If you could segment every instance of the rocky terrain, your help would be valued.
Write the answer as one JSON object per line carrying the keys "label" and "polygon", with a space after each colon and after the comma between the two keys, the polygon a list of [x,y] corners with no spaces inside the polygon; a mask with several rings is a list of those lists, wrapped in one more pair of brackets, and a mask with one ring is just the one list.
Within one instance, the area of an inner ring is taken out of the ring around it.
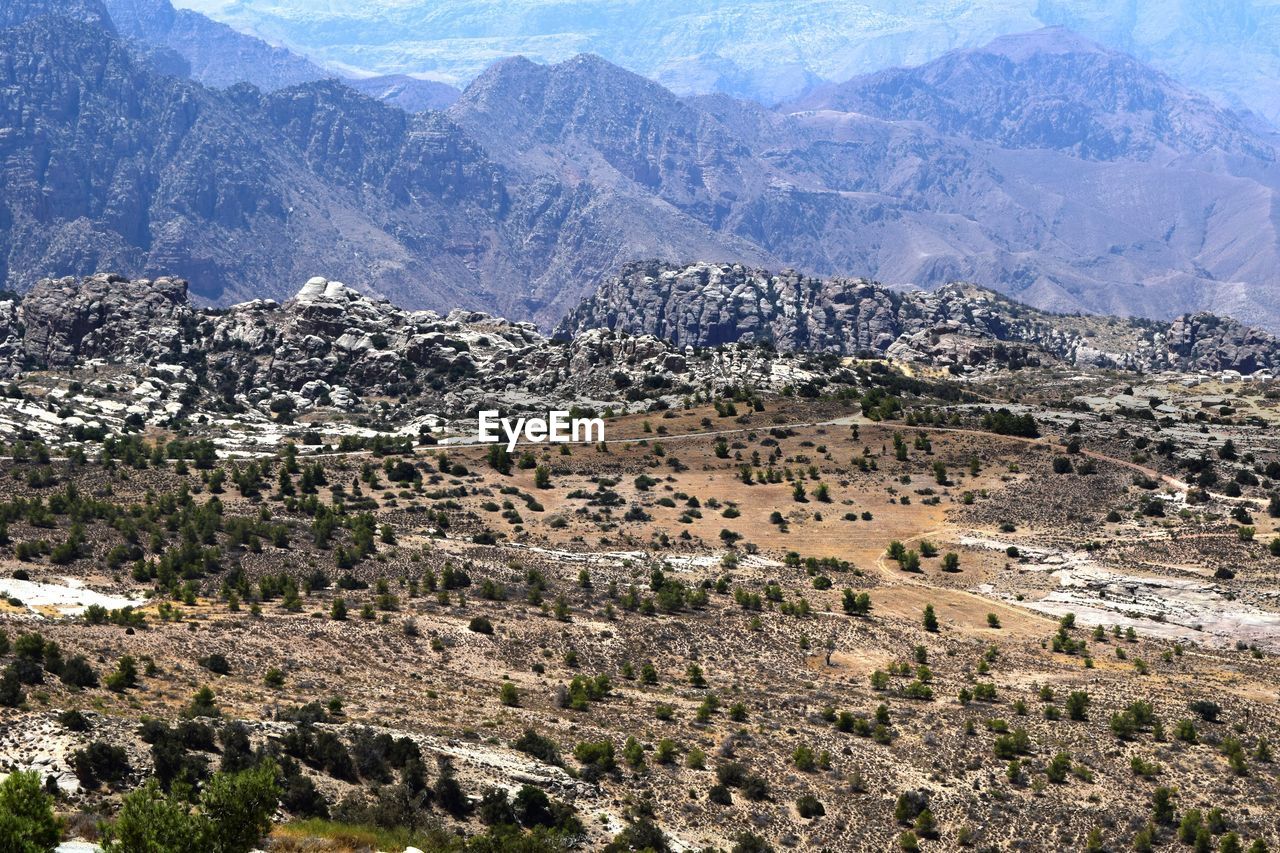
{"label": "rocky terrain", "polygon": [[[1224,376],[1271,377],[1280,349],[1269,335],[1211,315],[1196,315],[1165,323],[1044,314],[986,290],[954,284],[933,292],[891,290],[867,281],[821,281],[792,273],[772,274],[732,265],[703,264],[680,268],[638,263],[608,282],[565,321],[558,338],[547,338],[535,326],[468,311],[409,311],[324,278],[313,278],[286,301],[256,300],[219,310],[193,306],[183,279],[130,279],[114,275],[42,280],[22,299],[0,302],[0,379],[49,377],[38,395],[0,399],[0,433],[64,440],[78,429],[119,428],[130,420],[154,425],[204,424],[228,448],[273,447],[288,436],[279,415],[338,439],[377,427],[416,439],[421,435],[440,437],[484,407],[521,411],[555,408],[623,412],[668,407],[741,389],[764,393],[813,395],[859,388],[862,380],[848,367],[861,359],[908,365],[971,383],[1026,367],[1059,365],[1087,371],[1175,372],[1198,381]],[[77,390],[55,377],[73,376]]]}
{"label": "rocky terrain", "polygon": [[[860,370],[860,395],[728,397],[611,419],[609,446],[523,447],[505,461],[482,448],[389,443],[323,448],[285,442],[251,460],[203,450],[204,427],[132,429],[48,445],[15,441],[7,453],[0,648],[0,772],[34,770],[72,838],[88,843],[149,825],[147,804],[174,809],[256,769],[275,782],[267,837],[220,849],[285,851],[620,850],[1148,849],[1264,849],[1280,841],[1275,798],[1277,567],[1277,520],[1266,508],[1280,468],[1268,438],[1280,418],[1271,384],[1189,389],[1175,380],[1070,373],[1042,365],[985,378],[982,395],[1018,398],[998,421],[989,402],[963,402],[893,371]],[[81,374],[44,370],[16,378],[23,395]],[[314,309],[342,295],[318,280],[296,300]],[[1162,401],[1144,418],[1136,399]]]}
{"label": "rocky terrain", "polygon": [[840,382],[821,361],[743,345],[696,352],[650,335],[630,335],[605,329],[583,333],[570,342],[550,340],[532,326],[459,309],[445,316],[428,311],[408,311],[323,278],[313,278],[284,303],[261,299],[220,310],[198,308],[189,302],[187,281],[178,279],[134,280],[102,273],[88,278],[44,279],[19,301],[0,302],[0,376],[12,379],[48,371],[76,376],[89,391],[68,394],[66,387],[50,389],[58,417],[24,424],[30,401],[13,400],[12,420],[0,416],[0,432],[49,430],[49,438],[79,426],[120,425],[131,416],[145,423],[214,422],[230,415],[255,421],[269,443],[282,438],[271,420],[281,412],[317,420],[321,431],[335,428],[320,413],[366,422],[369,418],[412,437],[487,407],[514,411],[547,407],[624,410],[675,404],[692,395],[710,395],[735,387],[780,392],[783,388]]}
{"label": "rocky terrain", "polygon": [[[196,300],[222,306],[256,298],[286,299],[315,270],[412,308],[479,310],[552,328],[603,277],[640,258],[683,263],[706,257],[824,276],[866,275],[896,285],[971,281],[1047,309],[1171,318],[1204,309],[1278,327],[1273,281],[1280,266],[1271,220],[1271,195],[1279,184],[1273,142],[1242,119],[1132,59],[1059,31],[1045,31],[840,87],[775,110],[721,96],[684,98],[596,57],[584,55],[551,67],[516,58],[495,63],[444,111],[407,113],[388,102],[419,108],[436,96],[405,80],[354,83],[387,101],[364,97],[339,81],[319,80],[279,89],[268,79],[219,90],[183,78],[181,64],[197,67],[139,24],[113,28],[92,0],[75,7],[26,0],[8,8],[0,38],[0,85],[13,94],[0,111],[0,157],[7,177],[0,227],[0,273],[9,289],[26,290],[41,278],[115,270],[133,277],[185,276]],[[120,4],[122,22],[161,19],[137,4]],[[982,121],[989,100],[1000,124]]]}
{"label": "rocky terrain", "polygon": [[[187,849],[178,841],[147,842],[175,824],[199,853],[428,851],[1032,849],[1265,850],[1279,842],[1274,759],[1280,619],[1280,403],[1270,339],[1204,315],[1169,324],[1049,315],[964,284],[925,294],[708,264],[681,268],[633,266],[574,315],[572,340],[548,340],[533,325],[470,312],[409,311],[326,278],[311,278],[286,301],[257,300],[217,310],[192,306],[183,279],[50,278],[0,307],[0,774],[0,826],[20,801],[62,816],[31,850],[64,839],[117,851]],[[605,419],[606,440],[502,449],[476,443],[477,408],[516,413],[571,407]]]}
{"label": "rocky terrain", "polygon": [[964,284],[950,284],[933,291],[900,291],[863,279],[817,279],[792,271],[777,274],[730,264],[666,265],[652,262],[629,265],[568,314],[558,331],[566,336],[603,328],[627,333],[653,335],[679,345],[709,347],[730,343],[765,343],[784,351],[880,357],[963,368],[993,364],[1034,364],[1050,359],[1073,365],[1144,371],[1265,373],[1268,378],[1280,365],[1280,341],[1265,331],[1207,313],[1185,315],[1170,322],[1053,315],[1019,304],[997,293]]}

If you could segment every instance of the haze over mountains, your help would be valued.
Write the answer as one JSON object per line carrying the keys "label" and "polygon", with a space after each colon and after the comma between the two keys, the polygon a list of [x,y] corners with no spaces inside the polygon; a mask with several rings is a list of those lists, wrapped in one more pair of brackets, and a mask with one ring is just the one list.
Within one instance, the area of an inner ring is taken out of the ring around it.
{"label": "haze over mountains", "polygon": [[582,52],[593,53],[684,94],[718,92],[753,98],[769,104],[795,97],[817,82],[836,82],[889,67],[923,64],[953,49],[980,47],[996,37],[1059,25],[1138,58],[1233,107],[1250,109],[1276,124],[1280,117],[1280,5],[1264,0],[1162,2],[1158,0],[925,0],[908,4],[893,0],[739,0],[731,4],[707,0],[654,0],[642,4],[594,0],[355,0],[339,3],[310,0],[179,0],[180,4],[292,48],[335,68],[358,68],[379,73],[425,72],[462,88],[496,59],[520,54],[544,63],[562,61]]}
{"label": "haze over mountains", "polygon": [[446,106],[457,98],[458,91],[450,85],[398,74],[355,77],[325,69],[299,55],[240,32],[197,13],[173,7],[168,0],[105,0],[104,5],[120,35],[143,46],[162,68],[212,87],[225,88],[244,81],[268,91],[308,82],[341,77],[351,87],[412,112]]}
{"label": "haze over mountains", "polygon": [[[104,25],[106,10],[86,0],[75,15],[27,0],[11,6],[0,39],[0,83],[10,94],[0,107],[0,152],[6,190],[0,215],[0,269],[8,287],[23,289],[40,277],[111,270],[131,275],[177,274],[190,279],[193,295],[214,303],[287,295],[319,273],[412,307],[479,308],[551,326],[611,271],[637,259],[738,261],[755,266],[931,286],[964,278],[1047,308],[1170,317],[1203,307],[1280,328],[1280,245],[1276,233],[1277,149],[1249,123],[1138,62],[1057,28],[997,40],[986,48],[956,52],[916,69],[885,71],[814,91],[776,111],[721,95],[686,98],[591,55],[548,66],[515,57],[490,66],[446,111],[411,115],[333,81],[310,81],[265,92],[243,84],[221,91],[179,77],[164,28],[116,24],[133,42]],[[264,45],[242,43],[232,55],[271,89],[299,67]],[[195,77],[202,65],[189,49],[182,57]]]}

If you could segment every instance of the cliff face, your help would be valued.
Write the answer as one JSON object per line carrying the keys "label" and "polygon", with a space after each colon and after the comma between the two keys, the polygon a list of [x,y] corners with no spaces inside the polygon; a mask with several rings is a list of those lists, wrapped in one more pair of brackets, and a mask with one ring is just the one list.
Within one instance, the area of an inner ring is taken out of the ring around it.
{"label": "cliff face", "polygon": [[100,275],[81,280],[44,280],[24,299],[19,312],[23,329],[22,350],[28,363],[49,368],[67,368],[92,359],[147,362],[181,351],[184,327],[190,326],[192,315],[187,299],[187,282],[163,277],[154,281],[133,281],[117,275]]}
{"label": "cliff face", "polygon": [[934,291],[898,291],[861,279],[818,279],[790,271],[777,274],[733,264],[666,265],[654,262],[629,265],[571,312],[559,327],[559,334],[569,337],[595,327],[659,337],[680,345],[707,347],[730,343],[766,343],[785,351],[885,356],[959,366],[1051,358],[1075,364],[1146,370],[1176,369],[1190,372],[1232,370],[1247,373],[1280,368],[1280,341],[1267,332],[1209,314],[1186,315],[1168,323],[1046,314],[981,288],[954,283]]}

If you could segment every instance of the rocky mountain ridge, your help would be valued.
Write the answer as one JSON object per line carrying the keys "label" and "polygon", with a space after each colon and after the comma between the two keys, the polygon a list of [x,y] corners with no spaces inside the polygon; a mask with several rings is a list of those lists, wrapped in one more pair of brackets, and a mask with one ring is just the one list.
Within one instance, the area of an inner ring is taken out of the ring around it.
{"label": "rocky mountain ridge", "polygon": [[1067,149],[1086,160],[1140,159],[1193,156],[1216,150],[1229,157],[1248,157],[1270,162],[1277,157],[1273,148],[1254,134],[1241,119],[1127,55],[1108,50],[1063,28],[1000,37],[980,48],[954,51],[919,67],[888,69],[820,88],[783,107],[786,111],[829,110],[873,116],[892,121],[919,121],[944,134],[993,143],[1007,149]]}
{"label": "rocky mountain ridge", "polygon": [[377,418],[397,429],[473,415],[480,407],[517,411],[561,407],[633,409],[676,404],[691,396],[731,393],[735,388],[771,393],[858,385],[855,371],[840,369],[839,356],[887,359],[946,367],[958,374],[1045,363],[1141,371],[1234,371],[1261,376],[1280,368],[1280,342],[1269,335],[1211,315],[1191,315],[1170,323],[1047,315],[980,288],[956,283],[933,292],[899,292],[865,280],[816,280],[792,272],[772,274],[735,265],[701,264],[684,267],[633,264],[566,319],[560,340],[543,336],[534,325],[461,309],[448,313],[409,311],[326,278],[312,278],[288,301],[255,300],[220,310],[193,307],[184,279],[131,279],[111,274],[43,280],[19,301],[0,302],[0,376],[18,380],[34,371],[84,381],[130,389],[129,413],[160,424],[182,417],[271,419],[323,411]]}
{"label": "rocky mountain ridge", "polygon": [[1053,359],[1076,365],[1151,371],[1174,370],[1186,372],[1231,371],[1247,374],[1280,369],[1280,340],[1265,331],[1207,313],[1186,314],[1169,322],[1052,315],[1015,302],[992,291],[964,284],[951,284],[934,291],[898,291],[864,279],[817,279],[792,271],[772,273],[735,264],[666,265],[652,262],[628,265],[621,274],[606,282],[563,321],[558,334],[568,336],[604,328],[623,333],[652,335],[685,346],[705,347],[734,343],[767,343],[784,351],[836,353],[847,356],[870,355],[963,368],[991,364]]}
{"label": "rocky mountain ridge", "polygon": [[257,300],[218,310],[196,308],[189,302],[187,281],[171,278],[133,280],[110,273],[86,277],[41,280],[20,302],[0,302],[0,375],[12,378],[37,369],[73,376],[109,367],[130,371],[145,394],[163,388],[159,401],[183,402],[139,411],[168,417],[191,405],[209,411],[304,412],[318,408],[349,412],[398,409],[392,420],[402,423],[418,416],[460,417],[485,406],[505,409],[647,405],[654,400],[739,386],[779,391],[784,385],[815,381],[821,368],[804,360],[742,345],[699,354],[648,335],[625,335],[606,330],[586,331],[571,342],[549,340],[532,325],[460,309],[443,316],[432,311],[408,311],[325,278],[313,278],[287,301]]}
{"label": "rocky mountain ridge", "polygon": [[224,88],[243,81],[269,90],[336,76],[308,60],[280,47],[273,46],[192,11],[174,8],[167,0],[103,0],[105,8],[120,34],[154,50],[164,50],[180,56],[186,67],[184,75],[211,87]]}

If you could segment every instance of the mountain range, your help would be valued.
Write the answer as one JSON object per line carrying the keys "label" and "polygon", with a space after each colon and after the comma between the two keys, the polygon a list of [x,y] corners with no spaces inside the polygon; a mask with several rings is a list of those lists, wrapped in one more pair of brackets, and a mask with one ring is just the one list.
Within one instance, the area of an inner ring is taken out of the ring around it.
{"label": "mountain range", "polygon": [[0,39],[0,158],[7,187],[0,212],[0,272],[9,288],[24,289],[40,277],[112,270],[130,275],[182,274],[197,299],[219,305],[261,296],[282,297],[317,272],[411,307],[469,307],[552,325],[610,272],[635,259],[718,260],[931,287],[963,278],[1046,308],[1168,317],[1206,307],[1280,328],[1280,246],[1276,234],[1277,148],[1253,124],[1131,58],[1056,28],[996,40],[985,48],[953,52],[918,68],[890,70],[815,89],[775,110],[723,95],[685,97],[592,55],[548,66],[512,57],[489,66],[445,111],[406,112],[331,79],[278,87],[298,67],[264,45],[242,51],[262,86],[238,82],[223,90],[194,80],[201,61],[165,50],[161,29],[144,30],[93,0],[45,6],[38,0],[9,5]]}
{"label": "mountain range", "polygon": [[1155,0],[880,0],[735,0],[653,0],[644,4],[591,0],[355,0],[320,4],[313,0],[179,0],[180,4],[314,58],[329,67],[381,73],[424,73],[463,87],[495,60],[519,53],[543,63],[559,62],[588,51],[684,94],[719,92],[772,104],[798,96],[816,84],[840,81],[893,66],[918,66],[952,50],[981,47],[996,37],[1062,25],[1113,49],[1128,53],[1232,108],[1250,110],[1276,125],[1280,118],[1280,5],[1270,0],[1188,0],[1172,3]]}

